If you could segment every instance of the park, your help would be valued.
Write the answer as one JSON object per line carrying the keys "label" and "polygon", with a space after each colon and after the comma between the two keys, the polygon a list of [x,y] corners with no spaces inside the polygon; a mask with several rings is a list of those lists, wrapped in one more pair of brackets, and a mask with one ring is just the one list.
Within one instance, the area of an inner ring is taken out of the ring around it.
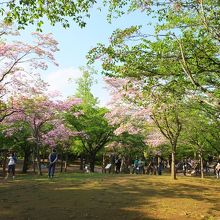
{"label": "park", "polygon": [[7,0],[0,3],[0,220],[50,220],[69,219],[82,220],[86,219],[115,220],[123,219],[128,220],[220,220],[220,53],[220,5],[219,0],[77,0],[23,0],[19,1]]}

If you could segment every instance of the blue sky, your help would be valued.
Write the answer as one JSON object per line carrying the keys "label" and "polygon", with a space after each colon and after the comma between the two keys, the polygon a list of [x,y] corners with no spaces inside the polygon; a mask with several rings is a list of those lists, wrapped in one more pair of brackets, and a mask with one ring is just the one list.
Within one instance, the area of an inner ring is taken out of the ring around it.
{"label": "blue sky", "polygon": [[[73,95],[75,90],[75,86],[73,82],[71,83],[67,80],[71,78],[75,79],[81,76],[81,74],[78,68],[86,65],[86,59],[85,57],[88,51],[98,43],[103,43],[107,44],[112,33],[116,28],[124,28],[128,27],[132,25],[138,25],[148,23],[146,16],[140,12],[132,13],[132,14],[123,16],[122,18],[114,19],[111,24],[108,23],[106,17],[106,11],[99,11],[94,8],[91,12],[91,17],[88,21],[86,27],[81,29],[72,21],[69,29],[65,29],[59,24],[53,27],[49,25],[45,24],[43,27],[43,32],[47,33],[49,32],[53,33],[54,37],[59,43],[59,47],[60,51],[56,55],[56,59],[59,64],[59,67],[49,66],[48,70],[42,74],[42,78],[49,82],[51,84],[51,88],[61,91],[65,97]],[[96,76],[98,82],[93,88],[93,94],[100,99],[100,104],[105,105],[110,99],[108,92],[104,89],[105,85],[102,79],[101,73]],[[36,27],[29,27],[25,29],[27,30],[21,32],[23,37],[28,40],[29,35],[31,31],[34,31]],[[95,68],[100,72],[100,68],[98,64],[94,64]]]}

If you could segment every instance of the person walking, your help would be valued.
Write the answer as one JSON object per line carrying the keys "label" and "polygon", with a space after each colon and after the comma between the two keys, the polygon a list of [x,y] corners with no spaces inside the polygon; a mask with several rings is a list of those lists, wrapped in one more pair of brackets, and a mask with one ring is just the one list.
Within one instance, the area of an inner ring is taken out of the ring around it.
{"label": "person walking", "polygon": [[58,158],[57,153],[55,149],[53,149],[51,153],[50,153],[48,158],[49,160],[48,172],[48,176],[49,178],[53,178],[54,177],[56,162]]}
{"label": "person walking", "polygon": [[9,176],[10,173],[12,173],[12,178],[15,179],[15,167],[17,160],[17,159],[14,153],[11,153],[9,157],[7,158],[9,159],[8,166],[8,170],[7,174],[5,178],[7,180]]}

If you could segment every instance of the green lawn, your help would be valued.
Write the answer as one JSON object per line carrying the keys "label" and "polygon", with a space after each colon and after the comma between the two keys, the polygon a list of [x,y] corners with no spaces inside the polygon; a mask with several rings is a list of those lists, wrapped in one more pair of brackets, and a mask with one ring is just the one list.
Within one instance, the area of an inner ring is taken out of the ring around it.
{"label": "green lawn", "polygon": [[41,177],[33,176],[18,175],[16,180],[11,180],[5,181],[0,178],[0,220],[6,220],[11,219],[18,220],[22,219],[27,220],[46,220],[44,219],[59,220],[73,219],[80,220],[88,219],[107,220],[134,220],[153,219],[157,220],[164,219],[172,220],[191,219],[195,220],[198,219],[220,220],[220,180],[212,179],[206,179],[202,180],[194,177],[179,177],[177,181],[172,181],[169,176],[126,175],[83,174],[59,174],[52,180],[48,180],[45,176]]}

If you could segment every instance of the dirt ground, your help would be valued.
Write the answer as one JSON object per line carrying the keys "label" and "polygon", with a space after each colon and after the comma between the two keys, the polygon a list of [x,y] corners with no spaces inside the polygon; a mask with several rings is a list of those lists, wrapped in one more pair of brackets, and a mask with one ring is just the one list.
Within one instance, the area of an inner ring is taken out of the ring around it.
{"label": "dirt ground", "polygon": [[6,180],[0,179],[0,220],[66,220],[71,219],[80,220],[84,220],[88,219],[93,220],[154,220],[190,220],[220,220],[220,180],[212,178],[202,180],[195,177],[180,177],[175,181],[171,180],[169,176],[128,175],[96,174],[77,173],[73,174],[57,174],[53,180],[49,180],[45,175],[41,177],[30,175],[18,175],[15,180]]}

